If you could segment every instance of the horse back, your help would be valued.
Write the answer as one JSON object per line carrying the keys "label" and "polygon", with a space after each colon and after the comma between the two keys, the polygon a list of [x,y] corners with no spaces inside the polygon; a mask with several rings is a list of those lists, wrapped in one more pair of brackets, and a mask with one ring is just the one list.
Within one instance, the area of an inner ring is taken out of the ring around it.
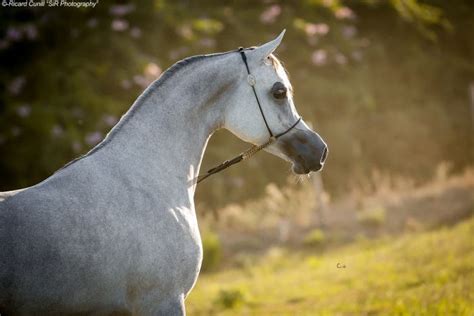
{"label": "horse back", "polygon": [[[76,311],[83,302],[93,306],[95,302],[114,301],[108,297],[104,298],[105,293],[109,293],[113,296],[121,295],[101,288],[97,284],[116,288],[118,284],[111,284],[111,278],[105,280],[103,276],[113,272],[104,271],[104,259],[97,256],[104,244],[103,235],[93,224],[101,217],[92,213],[100,207],[96,201],[97,188],[93,181],[92,172],[77,172],[72,168],[67,168],[39,184],[27,189],[0,193],[0,313],[8,315],[8,310],[14,310],[16,315],[23,310],[63,310],[64,306],[70,306]],[[74,292],[76,288],[89,289],[73,297],[64,294]]]}

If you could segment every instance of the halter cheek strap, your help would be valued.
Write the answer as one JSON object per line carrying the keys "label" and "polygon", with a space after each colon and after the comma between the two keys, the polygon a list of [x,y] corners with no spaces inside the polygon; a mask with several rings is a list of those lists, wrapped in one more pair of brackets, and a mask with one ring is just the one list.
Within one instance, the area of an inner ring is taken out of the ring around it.
{"label": "halter cheek strap", "polygon": [[274,136],[265,117],[264,113],[255,88],[256,80],[255,78],[250,72],[246,56],[243,48],[241,47],[240,46],[239,51],[239,52],[245,65],[248,74],[247,79],[248,82],[251,87],[257,102],[259,110],[263,119],[270,136],[270,138],[274,137]]}
{"label": "halter cheek strap", "polygon": [[255,77],[251,74],[246,57],[244,48],[240,47],[238,50],[241,56],[246,68],[248,74],[247,81],[252,88],[258,107],[266,127],[268,131],[270,136],[267,142],[260,145],[255,145],[240,154],[233,159],[227,160],[212,169],[208,170],[206,174],[198,176],[197,184],[213,174],[217,173],[233,165],[251,157],[261,150],[265,148],[290,131],[301,121],[302,117],[299,117],[294,124],[284,131],[275,135],[273,133],[267,121],[265,116],[260,102],[255,88],[256,81]]}

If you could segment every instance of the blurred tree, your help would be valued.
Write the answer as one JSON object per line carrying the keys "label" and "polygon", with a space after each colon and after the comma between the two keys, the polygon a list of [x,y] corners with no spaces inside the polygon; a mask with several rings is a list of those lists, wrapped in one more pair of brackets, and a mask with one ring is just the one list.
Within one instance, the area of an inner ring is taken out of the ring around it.
{"label": "blurred tree", "polygon": [[[449,160],[459,169],[473,161],[469,150],[471,134],[466,89],[474,74],[472,37],[474,5],[471,1],[362,0],[358,1],[322,0],[290,1],[156,1],[134,1],[100,2],[94,9],[1,7],[0,19],[0,190],[6,190],[31,185],[45,178],[72,158],[84,153],[101,140],[144,88],[166,68],[178,60],[190,55],[230,50],[240,45],[249,46],[268,40],[284,28],[289,30],[279,54],[287,66],[296,90],[296,103],[300,111],[328,141],[330,148],[328,166],[323,175],[327,190],[332,193],[344,192],[350,185],[362,181],[373,167],[422,179],[427,178],[438,161]],[[263,154],[246,164],[230,170],[202,185],[198,197],[212,207],[258,195],[269,181],[284,182],[287,168],[283,162]],[[218,133],[211,141],[203,168],[229,157],[246,146],[226,133]]]}

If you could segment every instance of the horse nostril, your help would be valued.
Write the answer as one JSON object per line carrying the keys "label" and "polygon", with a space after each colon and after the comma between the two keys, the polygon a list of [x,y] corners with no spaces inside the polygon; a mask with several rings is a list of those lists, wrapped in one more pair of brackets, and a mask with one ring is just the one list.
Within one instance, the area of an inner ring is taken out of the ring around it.
{"label": "horse nostril", "polygon": [[327,146],[325,146],[325,147],[322,154],[320,161],[321,164],[324,164],[325,160],[326,160],[328,151]]}

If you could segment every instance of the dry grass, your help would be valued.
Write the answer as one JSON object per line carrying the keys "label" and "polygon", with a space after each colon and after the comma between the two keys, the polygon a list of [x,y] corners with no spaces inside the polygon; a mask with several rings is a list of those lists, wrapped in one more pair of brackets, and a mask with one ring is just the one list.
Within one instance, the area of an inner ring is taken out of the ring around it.
{"label": "dry grass", "polygon": [[394,179],[377,173],[373,174],[372,189],[359,188],[343,199],[332,201],[326,192],[317,192],[318,183],[308,180],[298,183],[290,179],[287,186],[280,188],[273,184],[269,184],[266,189],[266,195],[260,199],[246,202],[240,205],[232,204],[218,211],[218,220],[210,216],[206,217],[200,216],[201,231],[213,231],[218,234],[223,245],[224,258],[228,261],[237,255],[263,251],[274,246],[282,246],[291,248],[300,247],[311,232],[317,229],[323,232],[326,245],[332,247],[364,238],[372,238],[409,232],[421,231],[438,227],[447,224],[453,224],[473,214],[474,206],[474,169],[468,169],[461,174],[449,176],[447,165],[442,164],[434,174],[433,180],[418,187],[407,179]]}
{"label": "dry grass", "polygon": [[214,230],[220,237],[220,244],[212,244],[224,259],[209,272],[203,273],[187,301],[188,310],[191,315],[436,315],[474,315],[474,193],[474,170],[470,169],[461,174],[450,177],[448,165],[441,165],[435,173],[432,181],[421,186],[404,179],[394,179],[377,173],[373,174],[372,185],[355,190],[345,199],[332,202],[329,196],[323,192],[315,192],[315,183],[306,180],[296,184],[292,179],[283,190],[271,184],[266,188],[266,197],[239,205],[230,205],[219,211],[219,221],[204,217],[201,231]]}
{"label": "dry grass", "polygon": [[360,241],[324,255],[318,255],[310,251],[298,252],[289,252],[275,247],[253,263],[212,274],[201,275],[195,288],[187,300],[187,307],[190,315],[427,315],[474,315],[474,220],[472,218],[452,228],[433,231],[407,234],[401,237],[380,239],[375,241]]}

